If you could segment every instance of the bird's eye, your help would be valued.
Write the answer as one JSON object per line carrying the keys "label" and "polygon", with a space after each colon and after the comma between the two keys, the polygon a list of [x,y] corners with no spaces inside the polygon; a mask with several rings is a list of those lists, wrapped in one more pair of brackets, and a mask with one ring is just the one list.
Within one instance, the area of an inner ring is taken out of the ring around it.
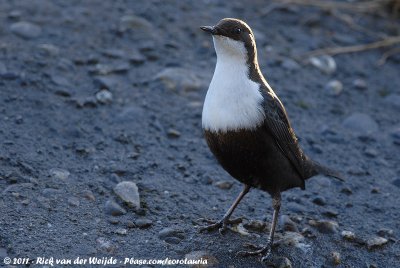
{"label": "bird's eye", "polygon": [[235,34],[240,34],[241,33],[241,29],[239,28],[235,28],[234,31]]}

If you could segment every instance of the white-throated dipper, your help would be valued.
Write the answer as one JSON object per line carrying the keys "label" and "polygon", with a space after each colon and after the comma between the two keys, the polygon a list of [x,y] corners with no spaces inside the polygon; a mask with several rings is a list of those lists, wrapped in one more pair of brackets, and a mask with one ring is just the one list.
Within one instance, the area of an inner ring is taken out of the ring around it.
{"label": "white-throated dipper", "polygon": [[270,255],[275,230],[281,203],[281,192],[296,187],[305,188],[305,180],[317,174],[322,174],[341,179],[340,175],[334,171],[321,165],[307,157],[300,147],[298,141],[289,121],[285,108],[262,74],[259,67],[255,39],[251,28],[243,21],[231,18],[224,18],[216,26],[204,26],[200,28],[212,35],[217,58],[215,70],[204,103],[202,115],[202,125],[208,146],[221,165],[230,175],[244,184],[244,188],[221,220],[202,228],[201,230],[225,229],[234,210],[252,186],[268,192],[272,197],[272,206],[274,210],[270,232],[266,246],[254,252],[241,252],[246,255],[264,254],[263,261]]}

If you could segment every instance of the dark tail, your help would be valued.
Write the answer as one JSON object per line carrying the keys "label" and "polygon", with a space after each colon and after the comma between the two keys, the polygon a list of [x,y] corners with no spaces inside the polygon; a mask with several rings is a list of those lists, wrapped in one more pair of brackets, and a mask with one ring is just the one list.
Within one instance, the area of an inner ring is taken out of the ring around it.
{"label": "dark tail", "polygon": [[343,182],[345,181],[342,174],[334,170],[324,166],[314,161],[312,161],[313,169],[315,170],[316,174],[320,174],[335,178]]}

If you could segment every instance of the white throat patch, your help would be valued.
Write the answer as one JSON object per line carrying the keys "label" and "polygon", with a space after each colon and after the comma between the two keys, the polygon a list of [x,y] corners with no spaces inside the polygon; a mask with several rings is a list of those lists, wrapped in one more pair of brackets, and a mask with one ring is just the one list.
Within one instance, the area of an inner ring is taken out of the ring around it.
{"label": "white throat patch", "polygon": [[213,36],[214,44],[217,55],[217,62],[213,77],[208,90],[203,107],[202,118],[202,125],[204,129],[216,132],[220,131],[225,132],[229,130],[248,129],[253,129],[260,125],[264,119],[264,112],[261,105],[263,98],[260,92],[260,85],[248,79],[247,52],[243,43],[223,36]]}

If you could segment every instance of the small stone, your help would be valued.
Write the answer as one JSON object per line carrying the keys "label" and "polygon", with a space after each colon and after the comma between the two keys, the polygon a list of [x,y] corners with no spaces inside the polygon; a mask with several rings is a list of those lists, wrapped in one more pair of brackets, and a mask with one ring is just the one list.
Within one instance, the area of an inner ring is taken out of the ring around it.
{"label": "small stone", "polygon": [[153,223],[151,220],[147,219],[139,219],[135,221],[135,225],[139,228],[141,229],[145,229],[150,227],[154,224]]}
{"label": "small stone", "polygon": [[371,249],[383,246],[384,245],[387,243],[388,243],[388,239],[381,237],[375,237],[368,240],[367,241],[367,245],[368,249]]}
{"label": "small stone", "polygon": [[300,69],[301,68],[299,64],[294,60],[290,58],[284,58],[281,63],[281,66],[285,69],[289,71],[295,71]]}
{"label": "small stone", "polygon": [[94,82],[93,80],[95,86],[101,89],[106,89],[110,90],[117,87],[118,83],[118,81],[116,78],[107,76],[98,76],[94,78]]}
{"label": "small stone", "polygon": [[384,98],[384,101],[388,104],[394,108],[396,108],[400,110],[400,94],[398,94],[392,93],[394,94],[390,94]]}
{"label": "small stone", "polygon": [[331,263],[336,266],[337,264],[338,266],[341,262],[341,256],[339,252],[334,252],[336,251],[332,252],[331,253],[329,258]]}
{"label": "small stone", "polygon": [[131,207],[135,209],[140,209],[140,197],[137,185],[133,182],[129,181],[124,181],[119,183],[118,183],[114,189],[115,194]]}
{"label": "small stone", "polygon": [[318,57],[311,57],[309,60],[309,61],[313,66],[317,68],[323,72],[327,74],[331,74],[335,72],[336,70],[336,63],[333,57],[328,55],[322,55]]}
{"label": "small stone", "polygon": [[0,63],[0,76],[1,76],[7,73],[7,69],[5,65],[1,62]]}
{"label": "small stone", "polygon": [[400,178],[396,179],[393,181],[392,182],[393,185],[399,188],[400,188]]}
{"label": "small stone", "polygon": [[89,73],[93,75],[109,75],[114,73],[118,74],[121,73],[125,73],[130,69],[130,65],[129,63],[124,61],[119,61],[121,62],[115,62],[111,64],[103,64],[99,63],[89,70]]}
{"label": "small stone", "polygon": [[80,205],[80,202],[78,198],[76,197],[69,197],[68,200],[68,204],[72,206],[77,207]]}
{"label": "small stone", "polygon": [[343,85],[341,81],[337,80],[332,80],[328,82],[325,87],[329,93],[333,96],[337,96],[341,94],[343,90]]}
{"label": "small stone", "polygon": [[344,230],[344,231],[341,232],[341,236],[345,239],[350,241],[354,241],[356,238],[355,234],[353,232]]}
{"label": "small stone", "polygon": [[321,197],[322,196],[319,196],[315,197],[312,201],[313,203],[318,205],[320,206],[324,206],[326,205],[326,201],[325,198]]}
{"label": "small stone", "polygon": [[60,48],[52,44],[41,44],[37,47],[42,51],[48,56],[54,56],[52,57],[59,55],[60,51]]}
{"label": "small stone", "polygon": [[322,212],[322,214],[326,216],[331,218],[336,217],[339,215],[339,212],[335,210],[331,209],[327,209]]}
{"label": "small stone", "polygon": [[224,190],[228,190],[232,188],[233,184],[233,182],[227,181],[219,181],[214,184],[219,188]]}
{"label": "small stone", "polygon": [[353,193],[351,189],[351,188],[345,186],[345,187],[342,188],[340,192],[346,194],[347,195],[351,195]]}
{"label": "small stone", "polygon": [[176,244],[180,243],[181,240],[185,239],[186,236],[185,231],[177,227],[167,227],[169,228],[165,228],[159,232],[158,237],[166,242],[170,244]]}
{"label": "small stone", "polygon": [[397,128],[393,130],[390,134],[390,135],[393,139],[393,143],[399,145],[400,145],[400,127],[397,127]]}
{"label": "small stone", "polygon": [[280,224],[282,227],[284,231],[297,232],[299,232],[298,228],[296,224],[289,216],[285,215],[281,215],[280,218]]}
{"label": "small stone", "polygon": [[379,188],[375,187],[374,186],[371,190],[371,193],[376,194],[380,192]]}
{"label": "small stone", "polygon": [[11,32],[20,37],[26,39],[33,39],[39,37],[41,33],[41,27],[38,26],[32,23],[24,21],[20,21],[20,22],[13,23],[10,27]]}
{"label": "small stone", "polygon": [[369,115],[360,113],[354,113],[345,119],[342,124],[344,127],[358,135],[362,135],[363,136],[371,134],[377,132],[379,128],[378,125],[375,120],[370,117]]}
{"label": "small stone", "polygon": [[126,210],[116,203],[115,201],[111,200],[107,200],[105,206],[105,210],[106,214],[114,216],[118,216],[123,215],[127,213]]}
{"label": "small stone", "polygon": [[83,192],[82,190],[82,196],[86,199],[90,200],[91,201],[95,201],[96,199],[92,191],[88,190],[84,190]]}
{"label": "small stone", "polygon": [[364,150],[364,154],[369,157],[371,158],[375,158],[378,154],[378,153],[375,149],[371,148],[367,148]]}
{"label": "small stone", "polygon": [[121,32],[125,32],[129,30],[132,30],[137,36],[141,36],[146,35],[146,37],[155,37],[155,30],[153,26],[149,21],[144,18],[129,14],[122,17],[121,16],[119,27],[119,31]]}
{"label": "small stone", "polygon": [[115,231],[116,234],[121,235],[127,235],[127,229],[121,228],[117,228]]}
{"label": "small stone", "polygon": [[385,228],[381,228],[377,233],[378,235],[383,236],[389,237],[393,236],[394,232],[392,229]]}
{"label": "small stone", "polygon": [[169,138],[178,138],[182,135],[181,134],[178,130],[174,129],[170,128],[172,129],[168,129],[167,134]]}
{"label": "small stone", "polygon": [[99,248],[106,251],[107,252],[114,252],[116,248],[115,247],[110,241],[103,237],[100,237],[96,239],[96,243],[97,242]]}
{"label": "small stone", "polygon": [[57,196],[62,194],[63,192],[63,191],[59,189],[49,188],[44,188],[42,192],[43,196],[49,198],[53,198]]}
{"label": "small stone", "polygon": [[267,263],[270,266],[278,268],[291,268],[293,267],[291,261],[286,257],[276,256],[272,256],[271,260],[268,260]]}
{"label": "small stone", "polygon": [[49,170],[49,173],[52,178],[59,180],[66,180],[70,176],[70,172],[67,170],[59,168],[53,168]]}
{"label": "small stone", "polygon": [[358,78],[359,79],[355,79],[353,82],[354,89],[355,88],[359,90],[365,90],[367,87],[367,82],[365,80]]}
{"label": "small stone", "polygon": [[71,87],[71,82],[70,84],[69,80],[62,76],[58,75],[51,75],[51,79],[54,84],[58,86],[69,87]]}
{"label": "small stone", "polygon": [[199,78],[194,73],[187,69],[176,67],[171,67],[165,69],[159,73],[155,76],[155,80],[161,81],[162,83],[167,89],[178,92],[179,91],[187,92],[197,90],[201,88],[202,84]]}
{"label": "small stone", "polygon": [[111,92],[107,90],[103,89],[96,93],[96,98],[99,103],[104,104],[111,103],[113,98],[113,96]]}
{"label": "small stone", "polygon": [[206,251],[200,250],[202,251],[194,251],[189,253],[185,255],[185,259],[186,259],[189,261],[195,262],[201,260],[206,260],[207,262],[207,264],[193,264],[189,266],[191,267],[198,268],[215,266],[219,264],[218,260],[212,255],[207,251]]}
{"label": "small stone", "polygon": [[319,232],[324,233],[337,233],[338,231],[339,226],[337,222],[333,221],[325,220],[310,220],[309,223],[311,226],[316,227]]}
{"label": "small stone", "polygon": [[243,226],[247,229],[252,231],[261,232],[266,228],[266,223],[264,221],[258,220],[252,220],[247,223],[246,222]]}

